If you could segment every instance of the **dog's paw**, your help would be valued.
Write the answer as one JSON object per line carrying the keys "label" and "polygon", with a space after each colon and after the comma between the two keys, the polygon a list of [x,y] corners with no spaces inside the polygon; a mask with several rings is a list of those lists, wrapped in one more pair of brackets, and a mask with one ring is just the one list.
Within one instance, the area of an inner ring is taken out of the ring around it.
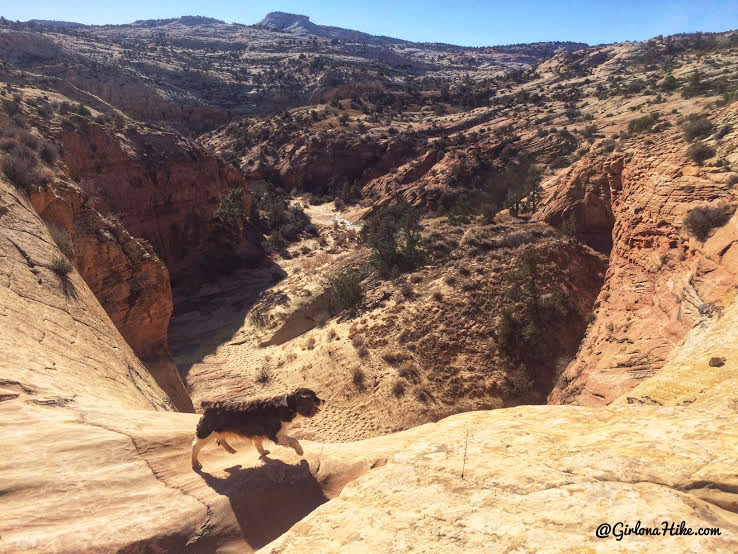
{"label": "dog's paw", "polygon": [[271,452],[267,450],[265,450],[259,453],[262,458],[266,456]]}
{"label": "dog's paw", "polygon": [[202,464],[198,462],[193,462],[192,465],[192,469],[195,471],[200,471],[202,468]]}
{"label": "dog's paw", "polygon": [[301,456],[305,453],[304,452],[301,446],[299,444],[295,446],[294,449],[297,455]]}

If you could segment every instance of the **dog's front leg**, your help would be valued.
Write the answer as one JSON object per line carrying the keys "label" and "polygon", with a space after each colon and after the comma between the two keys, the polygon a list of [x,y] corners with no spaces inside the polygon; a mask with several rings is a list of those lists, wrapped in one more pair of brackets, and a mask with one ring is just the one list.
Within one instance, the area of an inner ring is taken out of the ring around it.
{"label": "dog's front leg", "polygon": [[296,439],[285,434],[280,434],[277,436],[278,440],[277,444],[293,448],[296,453],[301,456],[303,455],[303,450],[300,444]]}

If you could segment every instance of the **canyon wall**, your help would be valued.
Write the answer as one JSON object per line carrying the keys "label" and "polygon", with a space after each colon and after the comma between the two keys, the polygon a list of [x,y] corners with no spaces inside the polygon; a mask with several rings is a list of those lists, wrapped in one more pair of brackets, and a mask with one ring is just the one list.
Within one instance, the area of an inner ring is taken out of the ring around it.
{"label": "canyon wall", "polygon": [[108,315],[126,341],[179,410],[193,412],[192,403],[170,355],[167,340],[168,325],[172,312],[172,297],[167,268],[147,242],[133,237],[115,218],[103,216],[86,202],[83,192],[72,182],[62,178],[47,186],[31,192],[30,197],[32,207],[50,227],[68,238],[72,251],[67,253],[87,285],[105,309]]}
{"label": "canyon wall", "polygon": [[[189,141],[171,133],[133,130],[119,133],[79,117],[74,127],[63,134],[64,159],[71,177],[80,184],[99,211],[112,213],[135,236],[146,239],[168,267],[175,289],[195,287],[216,276],[220,261],[227,258],[240,259],[258,259],[262,253],[259,248],[241,236],[237,243],[228,242],[214,220],[213,215],[224,192],[238,187],[248,192],[248,185],[238,170]],[[243,207],[248,214],[248,193]]]}
{"label": "canyon wall", "polygon": [[[703,243],[687,231],[684,220],[692,208],[736,200],[736,192],[724,167],[716,164],[699,166],[687,159],[688,144],[681,138],[680,128],[671,128],[654,135],[635,137],[629,149],[607,155],[585,156],[562,175],[548,183],[549,197],[540,218],[555,226],[573,220],[579,239],[610,253],[610,261],[604,286],[595,304],[595,314],[575,360],[566,368],[549,398],[549,403],[608,404],[660,370],[674,349],[690,330],[720,317],[724,308],[724,298],[736,287],[738,270],[738,230],[735,217]],[[711,139],[718,161],[722,156],[734,164],[738,161],[738,134],[733,131],[719,140]],[[711,118],[716,125],[734,125],[738,119],[738,103],[716,110]]]}
{"label": "canyon wall", "polygon": [[[12,398],[20,394],[27,395],[32,404],[60,406],[75,405],[115,407],[121,409],[172,410],[171,402],[133,352],[83,279],[82,275],[70,266],[67,272],[53,269],[55,260],[62,256],[50,233],[25,195],[0,179],[0,282],[0,315],[2,372],[0,385],[5,391],[2,395]],[[116,253],[108,261],[113,263],[122,257],[121,249],[132,246],[111,240],[108,248],[101,244],[102,250]]]}

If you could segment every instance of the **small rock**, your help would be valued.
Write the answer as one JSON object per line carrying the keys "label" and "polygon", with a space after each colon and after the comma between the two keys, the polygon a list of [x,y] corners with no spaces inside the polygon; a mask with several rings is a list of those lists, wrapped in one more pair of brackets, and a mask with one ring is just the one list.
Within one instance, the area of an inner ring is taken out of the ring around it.
{"label": "small rock", "polygon": [[726,360],[724,357],[711,357],[709,361],[709,366],[712,367],[720,367],[724,365]]}

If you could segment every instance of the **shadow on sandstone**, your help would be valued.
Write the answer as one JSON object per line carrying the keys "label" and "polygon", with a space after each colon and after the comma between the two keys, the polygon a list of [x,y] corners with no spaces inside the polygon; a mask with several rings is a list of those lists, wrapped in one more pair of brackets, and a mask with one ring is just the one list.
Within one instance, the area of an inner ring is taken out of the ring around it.
{"label": "shadow on sandstone", "polygon": [[224,478],[219,478],[202,471],[198,472],[207,484],[217,492],[228,498],[245,540],[253,549],[259,549],[284,533],[297,522],[328,500],[316,479],[310,471],[309,463],[304,459],[298,464],[292,465],[267,457],[262,457],[264,465],[246,468],[239,465],[224,469],[229,475]]}

